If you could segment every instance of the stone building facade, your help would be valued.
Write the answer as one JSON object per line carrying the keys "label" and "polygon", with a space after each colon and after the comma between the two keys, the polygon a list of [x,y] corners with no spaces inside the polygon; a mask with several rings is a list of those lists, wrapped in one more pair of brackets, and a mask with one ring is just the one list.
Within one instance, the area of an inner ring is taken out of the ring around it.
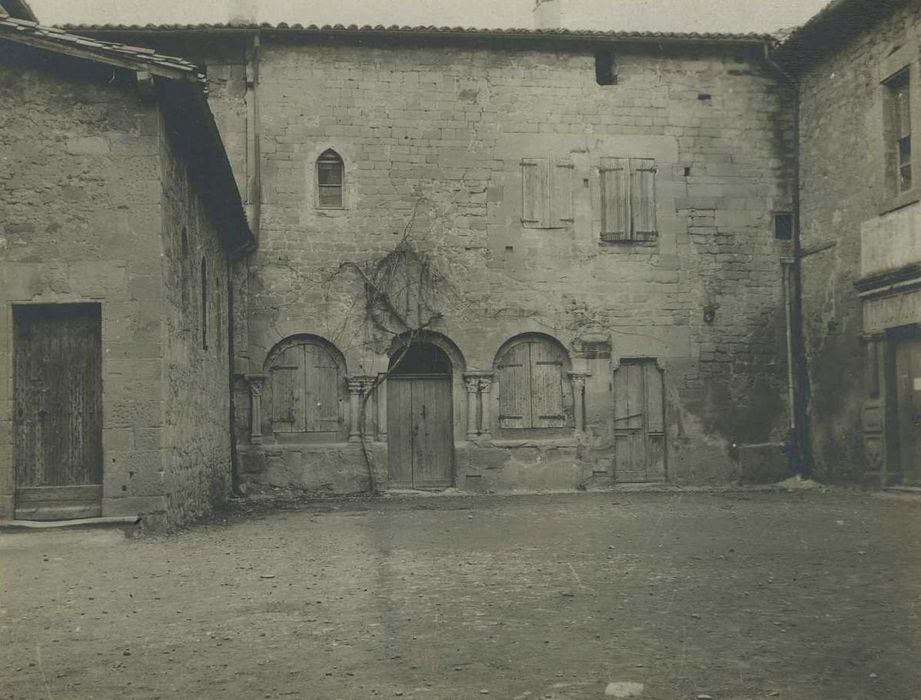
{"label": "stone building facade", "polygon": [[[249,258],[238,312],[237,419],[243,478],[255,484],[344,492],[384,485],[478,489],[582,488],[622,482],[724,483],[749,470],[773,477],[785,469],[789,422],[783,265],[792,244],[775,236],[775,216],[792,210],[792,94],[764,59],[767,37],[537,33],[428,32],[416,29],[185,28],[80,30],[180,55],[206,66],[212,83],[210,100],[258,229],[259,249]],[[428,379],[408,365],[393,368],[407,341],[429,349],[409,359],[445,368]],[[412,443],[419,432],[429,434],[408,454],[394,452],[394,444]],[[442,382],[426,400],[412,398],[437,379]]]}
{"label": "stone building facade", "polygon": [[133,51],[48,30],[26,20],[0,15],[0,247],[3,263],[0,267],[0,518],[51,519],[142,514],[153,525],[173,526],[205,514],[229,494],[231,474],[229,308],[229,265],[253,241],[204,94],[204,79],[193,65],[147,52]]}
{"label": "stone building facade", "polygon": [[919,150],[911,138],[921,107],[918,46],[921,35],[921,2],[868,2],[850,0],[836,2],[790,38],[782,55],[800,86],[800,172],[804,333],[809,373],[809,404],[812,453],[817,476],[827,480],[862,480],[879,485],[921,484],[921,454],[918,450],[921,362],[918,351],[921,314],[921,206],[919,199]]}

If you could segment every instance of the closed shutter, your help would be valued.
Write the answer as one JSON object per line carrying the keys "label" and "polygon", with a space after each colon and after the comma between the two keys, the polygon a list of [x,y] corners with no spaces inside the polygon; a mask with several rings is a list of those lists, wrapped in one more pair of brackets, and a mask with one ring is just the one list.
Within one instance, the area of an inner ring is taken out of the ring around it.
{"label": "closed shutter", "polygon": [[546,343],[535,342],[530,344],[532,424],[532,428],[555,428],[564,427],[566,423],[562,400],[563,384],[563,361],[557,349]]}
{"label": "closed shutter", "polygon": [[601,180],[601,200],[602,224],[601,239],[608,241],[621,241],[630,239],[630,205],[628,171],[628,163],[625,159],[603,158],[600,170]]}
{"label": "closed shutter", "polygon": [[326,349],[316,345],[305,345],[305,394],[306,432],[333,432],[338,429],[339,415],[338,392],[339,386],[339,377],[337,364]]}
{"label": "closed shutter", "polygon": [[631,184],[630,188],[633,238],[637,240],[648,240],[655,238],[657,230],[656,219],[656,203],[655,180],[656,170],[655,161],[651,159],[632,159],[630,163],[631,169]]}
{"label": "closed shutter", "polygon": [[304,371],[304,345],[297,345],[286,349],[280,353],[271,366],[270,373],[272,400],[272,424],[274,432],[285,433],[305,432],[306,427]]}
{"label": "closed shutter", "polygon": [[565,227],[574,222],[573,205],[573,186],[574,166],[569,160],[554,160],[551,177],[551,225],[555,227]]}
{"label": "closed shutter", "polygon": [[527,228],[545,228],[548,224],[548,183],[547,160],[529,158],[521,160],[522,180],[522,211],[521,222]]}
{"label": "closed shutter", "polygon": [[497,367],[499,384],[499,428],[527,428],[531,426],[530,346],[526,342],[511,347],[504,355]]}

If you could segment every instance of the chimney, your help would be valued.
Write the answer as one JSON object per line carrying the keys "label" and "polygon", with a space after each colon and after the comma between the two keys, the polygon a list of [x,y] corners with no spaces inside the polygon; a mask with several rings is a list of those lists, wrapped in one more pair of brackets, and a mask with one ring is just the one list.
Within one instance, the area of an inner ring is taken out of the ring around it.
{"label": "chimney", "polygon": [[258,0],[230,0],[229,17],[229,24],[236,25],[257,24]]}
{"label": "chimney", "polygon": [[535,4],[533,10],[535,29],[556,29],[562,27],[562,13],[561,8],[562,0],[534,0]]}

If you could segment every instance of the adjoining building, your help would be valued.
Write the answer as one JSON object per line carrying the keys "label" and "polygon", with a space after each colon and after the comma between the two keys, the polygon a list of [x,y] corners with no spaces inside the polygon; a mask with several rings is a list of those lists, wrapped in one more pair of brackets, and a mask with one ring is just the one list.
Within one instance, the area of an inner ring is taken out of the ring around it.
{"label": "adjoining building", "polygon": [[3,3],[17,15],[0,14],[0,281],[0,517],[36,520],[142,514],[154,525],[171,526],[206,513],[229,494],[231,478],[230,265],[254,244],[232,174],[206,100],[204,77],[193,64],[143,49],[90,40],[36,24],[20,11],[22,3]]}
{"label": "adjoining building", "polygon": [[802,242],[799,252],[802,267],[805,355],[808,366],[811,444],[816,474],[823,479],[865,481],[878,485],[921,485],[921,203],[921,151],[913,137],[921,110],[918,45],[921,38],[921,3],[906,1],[838,0],[790,37],[780,54],[799,85],[799,158]]}

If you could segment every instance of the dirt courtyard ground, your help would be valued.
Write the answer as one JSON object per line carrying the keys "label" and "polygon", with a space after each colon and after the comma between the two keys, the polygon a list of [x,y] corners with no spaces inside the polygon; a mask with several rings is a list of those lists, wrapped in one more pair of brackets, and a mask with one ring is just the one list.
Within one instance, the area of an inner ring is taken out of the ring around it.
{"label": "dirt courtyard ground", "polygon": [[754,698],[907,700],[921,695],[921,501],[891,500],[863,493],[618,493],[499,497],[440,497],[306,503],[296,510],[239,517],[165,537],[125,538],[121,531],[65,531],[0,534],[0,698],[418,698],[601,698],[641,692],[640,698]]}

